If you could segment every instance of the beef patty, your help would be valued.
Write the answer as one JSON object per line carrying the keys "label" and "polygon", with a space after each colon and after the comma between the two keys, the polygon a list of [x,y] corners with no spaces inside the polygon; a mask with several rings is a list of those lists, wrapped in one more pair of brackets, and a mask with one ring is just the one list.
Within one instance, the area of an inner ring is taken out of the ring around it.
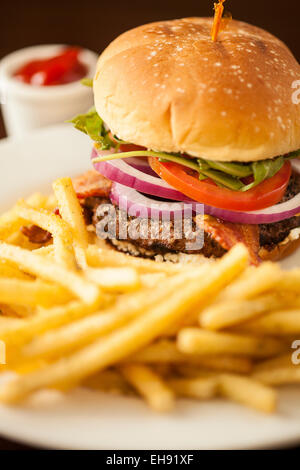
{"label": "beef patty", "polygon": [[[212,237],[209,233],[204,232],[204,245],[202,249],[190,251],[186,249],[186,244],[188,240],[184,232],[182,238],[177,238],[175,231],[174,224],[172,221],[168,238],[164,239],[159,236],[163,230],[163,222],[159,220],[157,230],[158,236],[153,236],[153,232],[148,231],[148,235],[144,233],[134,238],[130,238],[126,242],[134,246],[137,250],[137,254],[142,254],[146,256],[153,256],[153,253],[158,254],[163,254],[169,252],[179,252],[196,254],[200,253],[207,257],[221,257],[225,252],[224,248],[216,241]],[[258,225],[260,246],[268,250],[272,250],[274,246],[283,241],[289,234],[291,230],[300,226],[300,216],[296,216],[276,223]],[[95,226],[104,219],[105,215],[97,210],[100,205],[111,205],[110,201],[106,199],[94,197],[90,197],[85,200],[84,207],[86,208],[88,216]],[[293,173],[290,180],[287,190],[281,202],[285,202],[289,200],[300,192],[300,174]],[[119,227],[120,209],[115,206],[116,224],[116,238],[111,240],[113,244],[117,245],[117,249],[121,247],[117,242],[120,237],[120,231],[124,231],[125,227]],[[128,217],[123,220],[127,224],[126,231],[135,217]],[[194,232],[197,229],[195,220],[193,220],[192,228]]]}

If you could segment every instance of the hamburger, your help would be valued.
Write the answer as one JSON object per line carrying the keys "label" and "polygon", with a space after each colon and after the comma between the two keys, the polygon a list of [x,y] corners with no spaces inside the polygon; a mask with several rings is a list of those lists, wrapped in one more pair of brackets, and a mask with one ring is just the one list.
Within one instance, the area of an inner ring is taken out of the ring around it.
{"label": "hamburger", "polygon": [[[76,128],[88,134],[93,142],[92,162],[94,169],[74,180],[75,188],[87,215],[88,222],[94,225],[99,236],[99,227],[109,212],[104,207],[114,208],[115,231],[108,241],[118,249],[133,255],[176,260],[183,253],[219,258],[237,242],[243,242],[248,248],[254,265],[262,259],[277,260],[291,253],[299,245],[300,225],[300,175],[297,170],[300,145],[300,108],[293,98],[296,80],[300,75],[299,64],[285,44],[266,31],[246,23],[232,20],[213,42],[211,36],[213,18],[186,18],[177,20],[158,22],[141,26],[124,33],[112,42],[100,56],[93,84],[95,107],[85,115],[78,116],[72,120]],[[180,237],[176,236],[176,218],[186,205],[190,205],[192,212],[188,235],[184,230]],[[190,249],[188,243],[200,227],[203,233],[203,244],[197,249]],[[132,237],[127,230],[129,225],[139,220],[140,231]],[[169,224],[168,237],[163,237],[165,218]],[[154,233],[145,222],[154,221],[156,229]]]}

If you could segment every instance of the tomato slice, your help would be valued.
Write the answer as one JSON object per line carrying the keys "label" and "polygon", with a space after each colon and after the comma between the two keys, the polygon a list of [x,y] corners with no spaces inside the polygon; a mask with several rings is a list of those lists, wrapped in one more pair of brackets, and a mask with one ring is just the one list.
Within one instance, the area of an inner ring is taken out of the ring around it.
{"label": "tomato slice", "polygon": [[208,179],[200,181],[196,172],[176,163],[170,162],[161,162],[156,158],[150,156],[149,161],[152,168],[159,176],[176,189],[192,199],[198,202],[206,204],[219,208],[238,211],[250,211],[259,210],[277,204],[282,198],[286,190],[291,174],[291,164],[287,161],[283,166],[280,171],[272,177],[264,181],[255,187],[245,192],[235,191],[217,186],[212,180]]}

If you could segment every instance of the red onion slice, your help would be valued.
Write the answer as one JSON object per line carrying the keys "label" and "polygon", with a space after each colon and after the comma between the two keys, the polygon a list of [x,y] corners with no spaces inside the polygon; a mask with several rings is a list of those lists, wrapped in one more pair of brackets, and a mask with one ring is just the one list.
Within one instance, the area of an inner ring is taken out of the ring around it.
{"label": "red onion slice", "polygon": [[234,223],[260,224],[277,222],[293,216],[300,212],[300,193],[289,201],[271,207],[260,211],[245,212],[229,211],[216,208],[193,201],[178,202],[174,203],[166,201],[161,202],[147,197],[133,189],[116,183],[114,183],[111,192],[111,199],[113,203],[118,205],[122,209],[128,211],[128,214],[137,217],[150,217],[155,218],[169,216],[174,217],[182,215],[183,210],[189,210],[195,213],[203,213]]}
{"label": "red onion slice", "polygon": [[[112,181],[137,191],[159,197],[163,199],[168,199],[194,205],[203,205],[190,199],[169,185],[159,177],[146,174],[142,171],[137,169],[126,163],[125,159],[108,161],[94,164],[95,169]],[[204,213],[234,223],[257,224],[264,224],[273,223],[290,218],[300,213],[300,193],[290,200],[258,211],[241,212],[222,209],[204,204]],[[131,197],[138,198],[138,203],[142,205],[142,195],[130,193]],[[293,166],[295,170],[300,172],[300,161],[294,160]],[[98,153],[102,155],[115,152],[115,150]],[[152,200],[151,202],[159,205],[168,203],[167,201],[162,203]],[[92,158],[97,157],[97,152],[93,149]],[[175,212],[179,210],[179,205],[172,210]],[[144,200],[145,204],[149,204],[149,200]],[[156,208],[159,214],[159,207]]]}
{"label": "red onion slice", "polygon": [[147,161],[142,158],[136,157],[126,158],[126,163],[128,163],[131,167],[135,168],[135,169],[147,174],[153,176],[157,178],[157,174],[153,171],[151,167],[148,163]]}
{"label": "red onion slice", "polygon": [[[166,199],[181,201],[186,201],[190,202],[189,198],[176,190],[163,180],[157,176],[153,176],[145,173],[137,169],[126,163],[125,159],[115,160],[95,163],[93,164],[95,169],[104,176],[112,181],[137,190],[137,191]],[[97,157],[97,152],[93,148],[92,157],[93,158]]]}
{"label": "red onion slice", "polygon": [[134,189],[122,185],[117,183],[114,183],[111,190],[110,197],[112,203],[116,205],[122,210],[126,211],[129,216],[157,219],[164,219],[171,220],[181,218],[183,218],[183,215],[190,216],[194,213],[199,213],[203,214],[203,204],[193,202],[189,203],[179,202],[159,201],[145,196]]}

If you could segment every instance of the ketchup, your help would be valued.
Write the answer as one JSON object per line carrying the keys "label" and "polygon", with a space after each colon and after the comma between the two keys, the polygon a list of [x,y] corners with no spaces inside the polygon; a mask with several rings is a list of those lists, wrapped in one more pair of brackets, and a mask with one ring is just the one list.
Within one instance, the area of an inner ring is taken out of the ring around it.
{"label": "ketchup", "polygon": [[78,57],[81,50],[80,48],[70,47],[63,50],[61,54],[51,58],[34,60],[29,62],[24,65],[13,74],[15,78],[25,83],[33,85],[44,86],[48,86],[61,85],[77,81],[85,77],[87,73],[87,67],[80,61]]}

